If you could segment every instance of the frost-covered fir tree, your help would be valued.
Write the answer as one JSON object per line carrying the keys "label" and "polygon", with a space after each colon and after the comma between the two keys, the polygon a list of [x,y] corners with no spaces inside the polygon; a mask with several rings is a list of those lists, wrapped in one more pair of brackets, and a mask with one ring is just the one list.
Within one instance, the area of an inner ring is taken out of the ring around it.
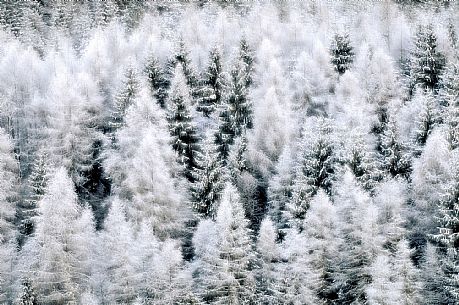
{"label": "frost-covered fir tree", "polygon": [[21,230],[20,230],[23,235],[30,235],[34,230],[34,224],[33,217],[36,216],[38,207],[37,204],[41,199],[45,193],[46,188],[49,177],[49,165],[47,159],[47,155],[43,154],[39,154],[34,162],[32,171],[28,179],[28,184],[30,191],[29,199],[26,202],[22,208],[19,215],[18,215],[21,219]]}
{"label": "frost-covered fir tree", "polygon": [[330,49],[331,58],[331,62],[335,69],[340,75],[345,73],[349,69],[352,64],[354,60],[355,55],[348,35],[346,34],[344,35],[336,34],[333,39]]}
{"label": "frost-covered fir tree", "polygon": [[243,73],[243,77],[245,81],[245,87],[247,88],[251,86],[253,82],[254,64],[254,57],[253,52],[247,41],[248,40],[244,37],[240,40],[239,49],[239,59]]}
{"label": "frost-covered fir tree", "polygon": [[334,139],[333,128],[329,120],[323,118],[315,119],[311,118],[310,122],[305,126],[300,144],[299,156],[297,158],[296,163],[295,174],[292,187],[292,197],[288,204],[289,216],[293,222],[301,228],[302,221],[309,207],[309,202],[319,189],[323,189],[327,194],[331,194],[333,181],[337,172],[338,161],[337,147]]}
{"label": "frost-covered fir tree", "polygon": [[90,263],[86,258],[89,252],[91,241],[88,237],[87,230],[91,230],[91,227],[80,227],[80,210],[72,182],[65,169],[61,167],[55,173],[50,180],[45,194],[39,203],[35,234],[23,247],[22,268],[25,277],[29,277],[33,282],[40,302],[53,304],[58,303],[71,303],[76,301],[80,293],[80,288],[85,287],[89,272],[87,267]]}
{"label": "frost-covered fir tree", "polygon": [[376,157],[370,146],[366,142],[363,134],[359,133],[350,136],[348,147],[346,147],[345,160],[350,169],[358,181],[366,191],[372,193],[376,185],[383,177],[383,173],[378,166]]}
{"label": "frost-covered fir tree", "polygon": [[125,73],[123,82],[119,90],[114,99],[113,109],[110,115],[108,126],[111,136],[112,143],[115,143],[116,140],[115,135],[116,131],[124,125],[124,121],[127,109],[132,105],[135,97],[138,93],[140,89],[140,85],[136,71],[130,66]]}
{"label": "frost-covered fir tree", "polygon": [[217,212],[216,223],[206,223],[207,226],[216,226],[212,229],[209,228],[210,236],[209,245],[199,243],[195,243],[196,249],[198,268],[198,276],[202,286],[201,296],[203,300],[215,304],[250,304],[254,299],[255,286],[253,274],[250,268],[254,257],[250,236],[251,233],[248,227],[249,221],[245,218],[244,210],[237,191],[229,182],[223,192],[222,199]]}
{"label": "frost-covered fir tree", "polygon": [[399,131],[397,125],[397,124],[394,120],[393,116],[391,116],[385,130],[381,137],[382,168],[382,169],[388,173],[393,177],[408,177],[411,171],[411,159],[407,145],[400,139]]}
{"label": "frost-covered fir tree", "polygon": [[234,143],[234,138],[240,136],[245,133],[246,129],[252,128],[253,115],[252,104],[249,98],[241,65],[237,64],[230,73],[230,80],[228,89],[228,93],[221,108],[219,116],[219,127],[216,136],[216,142],[220,147],[219,151],[225,161],[229,152],[229,147]]}
{"label": "frost-covered fir tree", "polygon": [[459,61],[454,61],[447,64],[445,69],[440,81],[440,88],[439,94],[440,100],[444,108],[443,113],[444,121],[448,127],[448,136],[452,149],[459,147],[459,75]]}
{"label": "frost-covered fir tree", "polygon": [[298,233],[296,229],[293,229],[288,232],[282,245],[282,260],[286,262],[281,268],[280,274],[281,284],[279,288],[281,292],[281,304],[305,304],[307,305],[320,304],[320,300],[317,296],[317,291],[319,290],[320,280],[318,273],[316,273],[312,265],[309,253],[305,250],[308,241],[302,235]]}
{"label": "frost-covered fir tree", "polygon": [[103,26],[107,26],[112,20],[112,19],[116,17],[117,9],[116,4],[114,0],[107,0],[105,1],[91,1],[90,11],[92,16],[93,27]]}
{"label": "frost-covered fir tree", "polygon": [[182,67],[186,82],[189,88],[190,94],[193,99],[196,97],[198,84],[198,79],[196,73],[196,69],[191,61],[189,52],[187,48],[182,38],[178,43],[178,45],[172,57],[168,59],[167,68],[167,72],[169,76],[169,79],[174,79],[175,71],[178,65]]}
{"label": "frost-covered fir tree", "polygon": [[455,153],[453,159],[453,175],[447,186],[443,197],[438,204],[437,221],[438,233],[432,236],[438,242],[444,250],[445,254],[442,260],[443,267],[446,275],[445,288],[449,295],[450,301],[454,303],[459,301],[459,250],[459,204],[458,200],[459,196],[458,165],[457,155]]}
{"label": "frost-covered fir tree", "polygon": [[438,113],[434,96],[432,91],[428,90],[423,93],[418,93],[421,95],[415,97],[412,101],[420,104],[421,108],[416,120],[416,128],[413,135],[413,142],[414,148],[413,148],[415,156],[419,156],[421,153],[423,148],[426,143],[428,137],[434,128],[439,122]]}
{"label": "frost-covered fir tree", "polygon": [[171,83],[167,105],[168,111],[168,117],[170,133],[172,137],[172,147],[177,152],[179,159],[179,163],[185,165],[185,175],[190,181],[194,181],[191,172],[196,166],[196,153],[198,140],[196,128],[194,124],[191,106],[191,98],[182,67],[179,65],[175,68],[174,77]]}
{"label": "frost-covered fir tree", "polygon": [[165,115],[159,106],[152,100],[148,91],[144,89],[136,99],[134,104],[129,110],[126,116],[126,125],[118,131],[116,135],[119,140],[118,147],[107,151],[104,163],[104,168],[112,181],[111,193],[126,201],[126,210],[128,219],[134,224],[136,229],[143,222],[150,224],[156,236],[161,239],[165,239],[177,233],[182,229],[184,219],[189,211],[182,197],[182,179],[179,174],[183,168],[175,162],[176,156],[170,146],[171,138],[169,134]]}
{"label": "frost-covered fir tree", "polygon": [[267,193],[268,207],[268,213],[275,223],[280,231],[281,236],[285,234],[284,231],[288,226],[287,208],[287,204],[290,200],[292,195],[293,173],[292,171],[293,163],[292,153],[289,146],[285,146],[283,151],[276,166],[276,173],[271,180],[269,184]]}
{"label": "frost-covered fir tree", "polygon": [[434,31],[432,24],[420,25],[417,30],[415,45],[411,57],[411,81],[413,87],[418,85],[424,88],[433,90],[438,89],[439,79],[445,64],[445,57],[438,49],[437,37]]}
{"label": "frost-covered fir tree", "polygon": [[13,145],[9,136],[5,133],[3,129],[0,129],[0,184],[2,185],[0,193],[0,245],[9,241],[14,238],[16,233],[14,226],[14,222],[16,214],[16,207],[18,179],[18,163],[15,158],[13,150]]}
{"label": "frost-covered fir tree", "polygon": [[306,240],[305,251],[309,256],[309,262],[312,268],[318,277],[318,288],[316,292],[317,296],[326,304],[330,303],[337,298],[337,292],[334,283],[336,275],[336,267],[334,264],[334,258],[338,250],[339,243],[338,228],[338,217],[335,205],[330,200],[323,190],[319,190],[319,192],[315,195],[311,201],[309,209],[304,221],[302,234]]}
{"label": "frost-covered fir tree", "polygon": [[157,58],[151,55],[150,57],[144,71],[147,76],[150,88],[152,95],[163,109],[166,107],[167,93],[169,86],[169,82],[166,78]]}
{"label": "frost-covered fir tree", "polygon": [[372,305],[392,305],[401,304],[400,296],[399,292],[396,288],[396,285],[393,281],[393,271],[391,262],[390,257],[386,254],[379,254],[376,258],[372,263],[369,268],[369,272],[371,277],[371,281],[368,285],[366,289],[367,300],[367,304]]}
{"label": "frost-covered fir tree", "polygon": [[442,267],[440,255],[437,253],[437,249],[430,241],[425,248],[424,258],[421,264],[420,269],[421,291],[420,291],[422,299],[421,304],[426,305],[445,305],[450,304],[448,298],[448,293],[445,289],[446,280],[445,271]]}
{"label": "frost-covered fir tree", "polygon": [[38,305],[38,300],[34,290],[31,282],[29,279],[25,279],[22,284],[22,291],[19,300],[18,304],[21,305]]}
{"label": "frost-covered fir tree", "polygon": [[197,93],[198,97],[197,102],[197,110],[203,113],[204,116],[208,117],[221,105],[226,87],[226,76],[223,70],[221,57],[219,49],[215,47],[210,51],[209,62],[201,82],[201,87]]}
{"label": "frost-covered fir tree", "polygon": [[340,243],[338,247],[338,254],[335,261],[337,268],[335,282],[338,292],[338,304],[355,304],[364,302],[369,298],[366,294],[366,285],[370,280],[369,267],[377,255],[381,253],[382,240],[379,235],[377,223],[378,217],[378,210],[373,203],[368,195],[358,185],[353,175],[348,170],[338,184],[334,202],[338,206],[337,212],[339,216],[339,231]]}
{"label": "frost-covered fir tree", "polygon": [[398,304],[413,305],[421,303],[420,291],[421,287],[420,283],[419,272],[412,262],[411,257],[412,252],[408,244],[408,240],[403,239],[398,243],[393,260],[393,274],[396,292],[401,296]]}
{"label": "frost-covered fir tree", "polygon": [[16,230],[14,224],[16,214],[17,186],[19,181],[18,172],[18,163],[15,158],[13,152],[13,146],[9,137],[2,128],[0,130],[0,182],[2,186],[0,192],[0,302],[8,303],[12,296],[13,263],[15,258],[16,246]]}
{"label": "frost-covered fir tree", "polygon": [[225,175],[225,170],[222,165],[216,146],[213,142],[213,138],[211,134],[208,134],[205,139],[201,147],[200,152],[197,153],[196,162],[197,166],[192,173],[194,181],[191,187],[191,193],[194,210],[204,217],[214,218],[217,210],[217,205],[220,199],[221,193],[224,187]]}
{"label": "frost-covered fir tree", "polygon": [[278,304],[282,302],[281,285],[280,262],[280,246],[276,243],[277,237],[277,231],[274,223],[267,216],[261,223],[256,246],[258,257],[257,263],[258,267],[256,273],[255,272],[257,286],[256,294],[259,301],[268,304]]}
{"label": "frost-covered fir tree", "polygon": [[107,217],[104,222],[104,229],[99,236],[100,240],[97,251],[99,258],[97,268],[92,278],[94,290],[98,295],[102,302],[107,304],[132,302],[136,296],[136,291],[139,286],[135,268],[135,262],[136,258],[135,253],[133,230],[125,215],[125,205],[116,197],[112,202]]}

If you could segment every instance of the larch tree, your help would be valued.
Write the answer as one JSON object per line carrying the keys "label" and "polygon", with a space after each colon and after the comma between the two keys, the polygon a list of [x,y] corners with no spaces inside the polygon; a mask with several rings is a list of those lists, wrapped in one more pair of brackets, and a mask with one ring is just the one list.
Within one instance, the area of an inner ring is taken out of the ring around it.
{"label": "larch tree", "polygon": [[337,268],[334,264],[334,259],[335,255],[338,251],[340,240],[338,233],[338,218],[336,206],[332,203],[327,195],[323,190],[319,190],[317,194],[312,198],[308,212],[305,217],[304,221],[302,234],[306,240],[305,251],[309,256],[309,263],[318,277],[318,286],[316,292],[317,295],[326,305],[331,303],[338,298],[338,292],[334,283],[336,276]]}
{"label": "larch tree", "polygon": [[393,270],[390,258],[387,254],[379,254],[369,267],[369,273],[371,277],[371,283],[368,284],[366,288],[367,304],[372,305],[393,305],[400,304],[400,293],[396,290],[396,285],[393,281]]}
{"label": "larch tree", "polygon": [[18,163],[15,158],[13,152],[13,147],[10,137],[0,128],[0,182],[2,186],[0,193],[0,302],[7,302],[12,296],[13,265],[16,248],[16,238],[17,233],[14,225],[16,214],[16,204],[18,192],[17,186],[19,181],[18,172]]}
{"label": "larch tree", "polygon": [[97,251],[100,258],[96,267],[96,271],[91,279],[94,286],[94,290],[98,295],[102,302],[107,304],[132,302],[136,296],[136,291],[139,286],[137,275],[135,271],[136,260],[137,258],[134,254],[134,237],[133,230],[130,223],[126,219],[125,210],[125,205],[116,197],[111,203],[110,209],[104,223],[104,229],[99,235],[100,240]]}
{"label": "larch tree", "polygon": [[458,251],[459,245],[459,204],[458,200],[459,194],[458,167],[457,153],[452,157],[453,174],[446,187],[444,195],[438,203],[437,214],[436,212],[438,232],[432,236],[439,244],[443,248],[445,253],[442,262],[446,275],[445,288],[448,293],[451,302],[457,302],[459,298],[459,291],[458,287],[459,275]]}
{"label": "larch tree", "polygon": [[257,288],[257,297],[261,302],[269,304],[278,304],[282,302],[282,295],[280,290],[281,284],[279,268],[280,254],[280,246],[276,243],[277,237],[277,232],[276,227],[269,217],[266,217],[261,223],[256,246],[257,253],[258,257],[257,262],[258,267],[255,273]]}
{"label": "larch tree", "polygon": [[179,232],[182,228],[184,219],[189,211],[183,200],[181,190],[183,179],[176,174],[183,169],[175,163],[175,155],[170,146],[171,138],[168,133],[165,115],[157,104],[153,102],[148,92],[143,90],[129,109],[126,115],[126,125],[117,132],[118,148],[107,151],[104,163],[104,167],[112,182],[112,194],[120,196],[126,203],[127,216],[137,230],[142,222],[148,222],[158,238],[164,239]]}
{"label": "larch tree", "polygon": [[39,301],[52,304],[57,303],[71,303],[76,301],[80,292],[80,287],[84,287],[84,283],[89,275],[87,267],[88,260],[80,260],[88,254],[88,245],[92,241],[87,239],[87,230],[91,230],[91,226],[80,226],[81,209],[78,204],[73,184],[65,169],[61,167],[54,174],[50,180],[45,194],[39,203],[38,213],[35,232],[32,238],[27,241],[23,248],[25,267],[25,276],[31,278],[33,284],[39,297]]}
{"label": "larch tree", "polygon": [[200,265],[205,269],[200,271],[205,278],[202,278],[203,284],[205,288],[203,292],[202,298],[215,304],[248,304],[253,301],[255,289],[254,277],[250,269],[254,256],[250,238],[251,231],[248,227],[249,222],[245,217],[244,210],[235,187],[228,183],[225,188],[222,197],[217,213],[215,227],[215,241],[204,251],[197,246],[197,256],[199,260],[205,260]]}
{"label": "larch tree", "polygon": [[341,304],[352,304],[358,302],[365,302],[368,298],[365,289],[371,278],[368,268],[377,256],[381,253],[382,241],[379,235],[378,224],[378,210],[369,197],[358,185],[353,175],[347,170],[340,182],[334,199],[339,217],[339,231],[340,243],[338,247],[338,256],[335,262],[337,269],[337,274],[335,278],[335,284],[338,290],[338,302]]}
{"label": "larch tree", "polygon": [[393,274],[395,285],[395,289],[400,296],[398,304],[411,305],[420,304],[421,300],[420,291],[421,287],[419,273],[418,269],[414,265],[411,259],[411,249],[409,248],[408,241],[403,239],[398,242],[395,254],[393,258]]}
{"label": "larch tree", "polygon": [[280,235],[284,235],[285,231],[288,227],[287,204],[290,200],[292,195],[293,173],[293,159],[291,150],[289,146],[285,146],[283,151],[276,166],[276,173],[271,180],[268,187],[268,213],[280,231]]}
{"label": "larch tree", "polygon": [[420,293],[422,298],[421,304],[426,305],[446,305],[450,303],[448,292],[445,290],[446,282],[445,270],[443,268],[440,256],[435,245],[429,242],[426,246],[424,256],[420,268],[420,273],[421,289]]}
{"label": "larch tree", "polygon": [[281,284],[279,288],[282,298],[282,303],[293,304],[308,304],[306,305],[320,304],[321,301],[317,295],[317,291],[319,291],[320,281],[319,275],[314,269],[311,263],[311,258],[305,249],[308,241],[294,228],[288,232],[282,245],[281,255],[282,261],[286,262],[280,269]]}

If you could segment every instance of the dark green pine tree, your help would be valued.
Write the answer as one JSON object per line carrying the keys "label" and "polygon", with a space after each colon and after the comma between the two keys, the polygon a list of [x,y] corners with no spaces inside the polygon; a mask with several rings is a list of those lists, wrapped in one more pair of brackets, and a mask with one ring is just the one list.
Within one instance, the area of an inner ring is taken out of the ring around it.
{"label": "dark green pine tree", "polygon": [[245,83],[245,87],[247,88],[251,86],[253,82],[254,61],[254,57],[253,52],[250,47],[246,39],[243,37],[240,42],[239,53],[239,59],[244,77]]}
{"label": "dark green pine tree", "polygon": [[292,196],[287,208],[291,220],[300,228],[301,228],[304,217],[309,207],[309,202],[321,187],[327,194],[331,194],[333,181],[336,177],[337,167],[339,159],[337,158],[335,143],[333,139],[333,129],[328,120],[320,117],[312,126],[307,126],[302,138],[301,148],[301,152],[297,162],[292,188]]}
{"label": "dark green pine tree", "polygon": [[230,148],[234,142],[235,134],[233,119],[232,119],[230,107],[227,103],[220,108],[222,108],[220,112],[219,117],[218,129],[215,133],[215,143],[218,147],[219,156],[223,163],[226,164],[226,161],[230,152]]}
{"label": "dark green pine tree", "polygon": [[416,35],[415,47],[411,57],[411,88],[418,86],[422,88],[434,90],[438,89],[439,79],[445,65],[445,56],[439,52],[437,46],[437,38],[431,24],[424,26],[419,26]]}
{"label": "dark green pine tree", "polygon": [[248,97],[245,76],[240,64],[238,62],[230,73],[230,82],[229,91],[221,110],[219,117],[219,127],[216,136],[216,143],[219,147],[219,153],[225,163],[229,153],[229,148],[234,142],[234,138],[243,135],[247,129],[251,129],[253,125],[253,115],[252,104]]}
{"label": "dark green pine tree", "polygon": [[383,172],[378,167],[376,157],[369,147],[366,143],[362,134],[355,134],[352,138],[350,146],[347,150],[346,159],[347,164],[359,183],[365,191],[372,193],[377,184],[383,177]]}
{"label": "dark green pine tree", "polygon": [[25,206],[20,209],[20,213],[17,214],[21,219],[21,225],[20,232],[23,236],[27,236],[33,233],[34,229],[34,224],[33,219],[37,214],[37,204],[41,199],[44,196],[48,181],[48,170],[47,156],[44,154],[39,154],[36,159],[33,165],[32,171],[28,179],[28,185],[30,190],[29,197],[25,202]]}
{"label": "dark green pine tree", "polygon": [[22,283],[22,291],[19,300],[19,305],[37,305],[39,304],[31,282],[29,279],[25,279]]}
{"label": "dark green pine tree", "polygon": [[214,218],[221,193],[224,187],[224,169],[218,155],[217,147],[213,142],[212,136],[209,134],[206,138],[201,149],[197,154],[196,161],[197,165],[193,172],[193,176],[195,180],[191,187],[191,192],[194,210],[202,216],[206,218]]}
{"label": "dark green pine tree", "polygon": [[226,82],[224,73],[222,68],[221,57],[219,50],[217,48],[213,48],[210,52],[208,66],[201,82],[201,86],[197,93],[198,97],[197,100],[198,104],[196,109],[204,114],[203,115],[207,117],[211,114],[221,105]]}
{"label": "dark green pine tree", "polygon": [[173,139],[172,145],[179,157],[179,163],[185,166],[185,177],[191,182],[195,181],[192,172],[196,166],[196,156],[198,139],[196,129],[191,112],[191,98],[189,92],[189,88],[186,82],[185,76],[181,65],[178,65],[175,70],[174,77],[172,81],[167,105],[168,107],[168,117],[170,133]]}
{"label": "dark green pine tree", "polygon": [[188,85],[192,98],[195,99],[197,93],[198,81],[196,74],[195,69],[191,61],[190,56],[183,39],[181,39],[178,44],[176,51],[173,56],[168,59],[166,71],[169,79],[173,79],[176,66],[179,64],[181,65],[183,70],[183,74],[185,75],[186,83]]}
{"label": "dark green pine tree", "polygon": [[120,90],[115,97],[114,101],[114,105],[109,121],[108,128],[112,144],[115,144],[116,140],[115,135],[116,131],[124,125],[124,121],[127,109],[133,104],[134,99],[138,93],[140,88],[138,78],[136,73],[132,67],[127,69],[127,70],[124,76],[124,80]]}
{"label": "dark green pine tree", "polygon": [[399,134],[397,126],[392,117],[389,117],[389,120],[381,138],[381,142],[382,164],[383,170],[390,174],[390,176],[395,177],[401,177],[408,178],[411,172],[411,159],[407,145],[400,140]]}
{"label": "dark green pine tree", "polygon": [[151,56],[145,68],[145,70],[152,95],[157,101],[161,108],[165,108],[167,97],[167,91],[169,87],[169,82],[166,78],[160,66],[158,61],[156,57]]}
{"label": "dark green pine tree", "polygon": [[459,61],[454,62],[454,61],[447,65],[441,78],[440,83],[439,99],[443,107],[443,112],[442,116],[448,128],[448,138],[452,149],[459,147]]}
{"label": "dark green pine tree", "polygon": [[415,99],[415,102],[421,102],[421,110],[416,120],[416,128],[414,132],[413,139],[413,152],[416,157],[420,156],[425,145],[429,135],[437,124],[439,119],[437,111],[435,105],[435,99],[432,92],[428,90],[424,94],[419,95],[419,101]]}
{"label": "dark green pine tree", "polygon": [[12,32],[15,36],[19,36],[21,29],[22,13],[25,7],[29,5],[28,1],[20,1],[0,0],[0,26]]}
{"label": "dark green pine tree", "polygon": [[332,42],[330,50],[331,58],[331,62],[334,67],[335,71],[339,73],[340,75],[345,73],[350,67],[354,60],[354,56],[355,56],[348,34],[342,35],[336,34]]}
{"label": "dark green pine tree", "polygon": [[458,304],[459,300],[459,216],[459,170],[458,161],[456,159],[453,163],[455,168],[453,177],[442,199],[438,205],[438,214],[437,218],[439,231],[438,234],[433,236],[434,240],[436,240],[444,250],[444,258],[441,260],[446,277],[445,284],[445,288],[449,295],[450,300],[450,304]]}

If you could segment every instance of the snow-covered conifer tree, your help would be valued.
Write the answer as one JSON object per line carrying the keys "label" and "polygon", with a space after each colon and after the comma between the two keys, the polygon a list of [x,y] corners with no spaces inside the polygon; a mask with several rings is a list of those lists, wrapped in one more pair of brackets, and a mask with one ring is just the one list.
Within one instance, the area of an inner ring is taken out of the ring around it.
{"label": "snow-covered conifer tree", "polygon": [[172,138],[172,144],[173,148],[177,153],[181,164],[185,165],[185,175],[191,182],[193,179],[191,172],[196,166],[196,146],[198,141],[196,128],[194,124],[191,106],[191,99],[188,86],[186,82],[182,67],[179,65],[175,68],[174,77],[172,81],[167,106],[169,112],[168,115],[169,127]]}
{"label": "snow-covered conifer tree", "polygon": [[445,57],[438,49],[437,37],[434,31],[432,24],[420,25],[417,30],[415,45],[411,58],[411,70],[412,86],[420,85],[423,88],[432,89],[430,90],[438,89],[439,79],[445,64]]}
{"label": "snow-covered conifer tree", "polygon": [[224,187],[225,171],[220,160],[216,146],[213,142],[212,134],[208,134],[197,156],[196,160],[197,166],[192,173],[194,180],[194,182],[191,187],[191,192],[194,210],[204,217],[214,218],[217,211],[217,205],[220,199]]}
{"label": "snow-covered conifer tree", "polygon": [[162,108],[166,108],[167,92],[169,85],[169,83],[164,74],[156,57],[151,56],[149,59],[144,71],[147,76],[150,88],[152,95],[156,100]]}
{"label": "snow-covered conifer tree", "polygon": [[224,97],[224,92],[226,88],[226,77],[223,70],[220,52],[217,48],[213,48],[210,52],[208,66],[206,70],[202,81],[201,87],[197,93],[198,97],[197,104],[197,110],[203,113],[203,115],[207,117],[215,111],[221,104]]}
{"label": "snow-covered conifer tree", "polygon": [[330,48],[331,57],[331,61],[334,67],[336,72],[340,74],[344,74],[350,67],[354,60],[355,55],[348,35],[342,35],[336,34],[333,39],[332,44]]}

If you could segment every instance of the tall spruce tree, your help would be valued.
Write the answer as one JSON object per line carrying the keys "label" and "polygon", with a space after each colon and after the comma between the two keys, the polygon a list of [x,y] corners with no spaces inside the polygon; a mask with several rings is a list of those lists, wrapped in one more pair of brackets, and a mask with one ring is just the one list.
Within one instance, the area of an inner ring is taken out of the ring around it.
{"label": "tall spruce tree", "polygon": [[203,288],[201,297],[206,301],[215,304],[250,304],[254,299],[255,285],[253,276],[250,266],[254,258],[254,254],[251,243],[250,236],[251,233],[248,227],[249,221],[245,218],[244,210],[237,191],[229,182],[225,187],[218,210],[215,224],[210,224],[216,228],[207,231],[215,235],[212,242],[212,238],[207,241],[212,243],[206,249],[201,249],[204,245],[197,244],[198,263],[201,267],[197,270],[203,278],[199,279],[203,282]]}
{"label": "tall spruce tree", "polygon": [[412,88],[419,85],[423,88],[434,90],[438,89],[439,79],[445,64],[445,58],[443,54],[439,52],[436,33],[435,35],[432,24],[427,25],[420,25],[417,30],[416,37],[415,46],[411,56],[411,76]]}
{"label": "tall spruce tree", "polygon": [[203,113],[204,116],[208,117],[221,105],[226,87],[226,78],[222,66],[222,61],[220,51],[215,47],[210,52],[208,65],[201,82],[201,87],[197,93],[198,95],[197,106],[197,110]]}
{"label": "tall spruce tree", "polygon": [[132,67],[129,67],[125,73],[123,82],[120,89],[115,97],[114,102],[113,110],[110,116],[108,127],[111,140],[114,145],[116,141],[115,135],[116,131],[124,125],[124,120],[126,113],[127,109],[132,105],[135,97],[138,93],[140,89],[140,85],[137,74]]}
{"label": "tall spruce tree", "polygon": [[438,204],[437,225],[439,231],[433,237],[444,250],[444,255],[442,262],[446,277],[445,284],[445,288],[449,296],[449,301],[453,304],[459,302],[459,216],[459,178],[459,165],[456,154],[453,159],[453,176],[447,187],[443,197]]}
{"label": "tall spruce tree", "polygon": [[296,162],[296,166],[292,189],[292,196],[288,206],[290,217],[295,224],[301,229],[303,219],[309,207],[309,203],[311,199],[321,187],[327,194],[331,194],[333,181],[337,172],[338,158],[336,144],[334,140],[333,128],[328,119],[320,118],[318,119],[311,119],[311,123],[306,126],[300,144],[300,153]]}
{"label": "tall spruce tree", "polygon": [[407,145],[401,140],[396,122],[395,122],[393,117],[390,117],[389,121],[383,134],[382,133],[381,142],[382,162],[383,170],[390,174],[393,177],[398,177],[398,176],[407,178],[411,171],[411,159]]}
{"label": "tall spruce tree", "polygon": [[166,107],[167,91],[169,87],[169,82],[165,76],[163,71],[161,68],[157,58],[153,56],[150,56],[144,71],[148,79],[148,81],[152,95],[156,100],[162,109]]}
{"label": "tall spruce tree", "polygon": [[195,125],[194,125],[191,106],[191,98],[189,92],[189,88],[186,82],[184,73],[182,68],[180,65],[176,67],[169,94],[168,103],[168,115],[169,127],[172,138],[172,147],[177,153],[179,158],[179,162],[185,166],[185,176],[192,182],[194,179],[191,173],[196,166],[196,155],[198,139]]}
{"label": "tall spruce tree", "polygon": [[217,210],[217,204],[220,199],[221,193],[224,187],[225,171],[220,160],[217,149],[217,148],[213,143],[212,135],[208,134],[202,145],[200,152],[197,153],[196,161],[197,165],[192,173],[194,181],[191,187],[191,192],[194,210],[204,217],[214,218]]}
{"label": "tall spruce tree", "polygon": [[342,35],[336,34],[333,39],[330,49],[331,57],[331,62],[335,69],[340,75],[345,73],[350,67],[354,60],[355,55],[348,34]]}

